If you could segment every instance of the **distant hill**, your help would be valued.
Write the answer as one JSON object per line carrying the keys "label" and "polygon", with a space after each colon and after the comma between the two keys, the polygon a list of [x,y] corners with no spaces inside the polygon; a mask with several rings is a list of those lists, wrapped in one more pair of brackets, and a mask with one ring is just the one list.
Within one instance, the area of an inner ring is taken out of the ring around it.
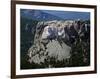
{"label": "distant hill", "polygon": [[47,13],[42,11],[43,10],[31,10],[21,9],[21,17],[27,18],[27,19],[40,20],[47,20],[45,21],[50,20],[61,20],[63,19],[59,17],[52,14]]}
{"label": "distant hill", "polygon": [[26,19],[40,20],[46,20],[44,21],[53,20],[78,20],[76,19],[89,20],[90,18],[90,13],[88,12],[82,12],[68,11],[60,11],[46,10],[37,10],[25,9],[21,9],[21,17],[28,18]]}

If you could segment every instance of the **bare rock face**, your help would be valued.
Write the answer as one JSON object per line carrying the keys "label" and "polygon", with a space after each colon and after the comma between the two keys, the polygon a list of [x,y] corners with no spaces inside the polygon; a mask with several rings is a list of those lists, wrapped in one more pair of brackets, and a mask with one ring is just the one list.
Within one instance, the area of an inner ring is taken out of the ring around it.
{"label": "bare rock face", "polygon": [[58,41],[54,40],[53,41],[47,44],[47,51],[49,52],[48,55],[48,56],[56,58],[56,60],[62,61],[63,60],[70,58],[70,53],[71,47],[67,45],[66,45],[63,41],[60,45]]}
{"label": "bare rock face", "polygon": [[51,59],[52,57],[56,59],[55,61],[63,61],[61,60],[69,59],[70,57],[70,55],[71,47],[67,45],[64,41],[64,40],[68,40],[69,37],[67,35],[67,39],[66,36],[64,28],[66,25],[69,29],[69,25],[72,25],[73,22],[72,21],[66,22],[68,21],[62,21],[64,22],[60,21],[53,20],[55,21],[38,22],[36,29],[35,37],[34,40],[34,44],[29,48],[28,53],[29,60],[27,60],[31,63],[33,62],[39,64],[42,62],[43,63],[45,63],[45,59],[46,60],[50,61],[50,57]]}
{"label": "bare rock face", "polygon": [[38,22],[37,27],[36,25],[36,30],[35,34],[34,43],[29,49],[27,54],[29,58],[28,60],[30,63],[34,63],[42,65],[41,64],[41,63],[44,64],[42,63],[47,64],[48,62],[48,67],[53,67],[51,66],[55,67],[54,66],[51,62],[53,62],[57,63],[58,61],[62,62],[61,61],[63,62],[64,60],[67,61],[63,63],[68,63],[69,60],[71,56],[71,53],[73,45],[75,45],[77,43],[76,38],[78,38],[79,35],[82,30],[83,26],[80,26],[80,28],[78,28],[78,24],[71,20],[63,21],[52,20],[54,21],[52,21]]}

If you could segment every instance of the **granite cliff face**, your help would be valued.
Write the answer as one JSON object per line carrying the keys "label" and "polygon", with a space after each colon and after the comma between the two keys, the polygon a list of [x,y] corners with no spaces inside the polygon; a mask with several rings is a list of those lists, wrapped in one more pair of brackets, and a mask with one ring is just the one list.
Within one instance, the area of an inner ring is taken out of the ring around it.
{"label": "granite cliff face", "polygon": [[[65,63],[64,65],[65,68],[65,66],[69,66],[69,64],[74,62],[75,57],[72,57],[76,55],[76,58],[78,54],[82,53],[81,55],[83,58],[81,62],[87,63],[88,61],[89,63],[89,60],[87,56],[87,55],[89,51],[88,47],[89,45],[89,41],[90,37],[89,39],[90,34],[89,31],[90,27],[88,23],[81,22],[81,23],[78,21],[76,22],[72,20],[62,21],[52,20],[54,21],[44,21],[38,22],[38,24],[36,26],[34,39],[34,43],[33,44],[29,49],[27,54],[28,58],[28,62],[37,64],[41,65],[45,65],[45,67],[58,67],[56,66],[61,67],[59,66],[58,65],[58,64],[62,66],[63,66],[62,64]],[[78,49],[77,45],[79,45],[81,49],[80,50],[76,50]],[[81,43],[81,47],[80,45]],[[71,65],[73,65],[72,63]]]}
{"label": "granite cliff face", "polygon": [[[34,40],[34,44],[32,46],[28,51],[28,56],[30,57],[29,61],[30,63],[34,62],[40,64],[41,62],[43,63],[47,60],[49,61],[52,57],[56,59],[57,62],[57,60],[61,61],[65,59],[71,58],[70,57],[70,53],[71,47],[69,45],[65,44],[64,40],[63,42],[64,39],[67,40],[69,39],[68,35],[66,39],[65,36],[64,28],[65,26],[63,25],[67,24],[66,20],[65,22],[57,21],[48,21],[46,22],[39,22],[37,25],[35,36]],[[57,31],[57,32],[55,31],[59,29],[60,30],[62,31]],[[72,23],[72,21],[68,21],[70,22],[71,25]],[[51,29],[53,30],[49,31],[51,27]],[[54,34],[51,34],[52,33]]]}

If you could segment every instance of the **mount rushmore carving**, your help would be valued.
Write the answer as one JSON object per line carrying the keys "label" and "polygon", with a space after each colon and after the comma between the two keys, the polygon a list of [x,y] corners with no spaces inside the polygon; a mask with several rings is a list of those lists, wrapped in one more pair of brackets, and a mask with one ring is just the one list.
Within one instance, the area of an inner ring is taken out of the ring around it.
{"label": "mount rushmore carving", "polygon": [[78,21],[72,20],[61,21],[54,20],[52,21],[42,21],[38,22],[35,29],[36,29],[34,36],[34,40],[33,44],[28,50],[27,54],[28,58],[27,61],[31,64],[36,64],[46,68],[49,67],[62,67],[82,65],[89,65],[89,61],[90,61],[89,57],[90,51],[89,44],[90,46],[90,26],[89,22],[77,20]]}

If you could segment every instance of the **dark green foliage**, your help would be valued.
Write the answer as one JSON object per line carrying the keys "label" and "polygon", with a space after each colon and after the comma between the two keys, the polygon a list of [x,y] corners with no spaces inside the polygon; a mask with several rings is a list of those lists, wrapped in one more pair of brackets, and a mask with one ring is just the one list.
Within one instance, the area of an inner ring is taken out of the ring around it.
{"label": "dark green foliage", "polygon": [[[21,46],[20,44],[21,48],[20,50],[21,54],[20,57],[21,55],[21,68],[27,67],[25,66],[28,65],[26,66],[30,66],[28,62],[27,62],[25,57],[27,53],[28,50],[33,43],[34,39],[34,37],[36,26],[38,22],[39,21],[36,21],[29,19],[21,17],[21,21],[20,32],[21,35],[19,36],[21,36],[20,39],[21,44],[20,42]],[[25,64],[26,64],[26,65],[25,65]]]}
{"label": "dark green foliage", "polygon": [[[90,65],[90,45],[89,44],[82,41],[80,42],[80,41],[77,41],[77,43],[75,45],[72,46],[72,51],[71,51],[70,65],[72,67],[74,66],[75,67],[75,66],[87,66]],[[84,63],[85,57],[87,60]],[[86,44],[84,45],[84,44]],[[86,46],[85,46],[86,45]],[[85,50],[85,51],[84,50]]]}

